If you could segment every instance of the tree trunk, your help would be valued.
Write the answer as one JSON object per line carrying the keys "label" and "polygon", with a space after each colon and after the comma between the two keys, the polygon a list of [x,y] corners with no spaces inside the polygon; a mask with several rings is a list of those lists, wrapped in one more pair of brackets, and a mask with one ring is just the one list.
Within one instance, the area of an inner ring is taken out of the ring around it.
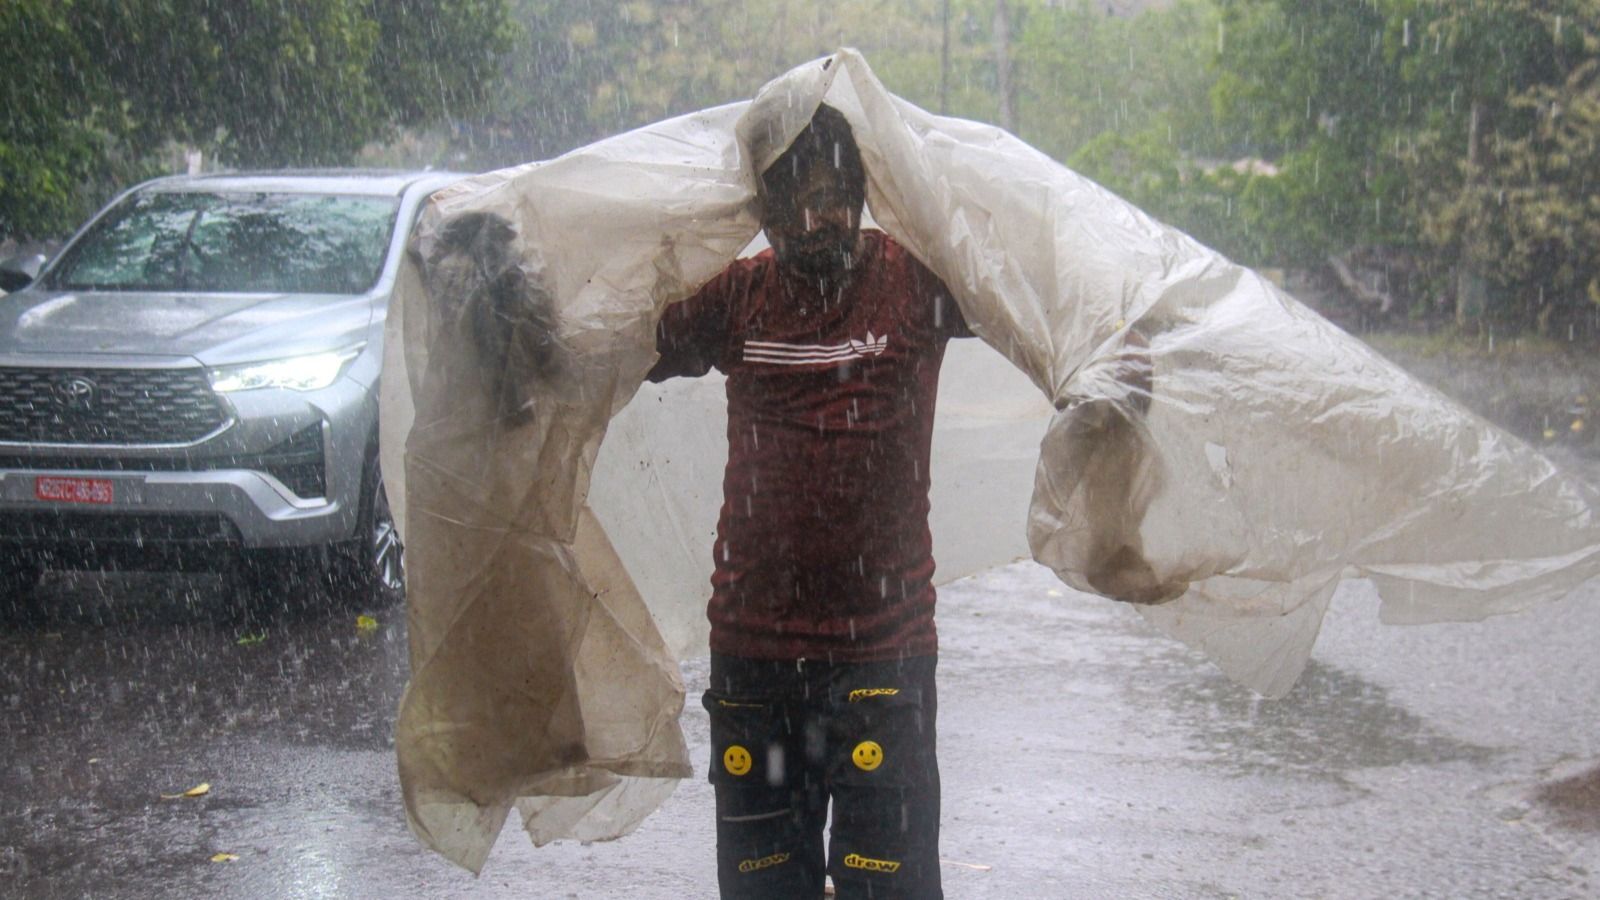
{"label": "tree trunk", "polygon": [[993,34],[995,47],[1000,126],[1015,134],[1016,126],[1014,110],[1014,88],[1012,80],[1010,45],[1010,18],[1006,0],[996,0],[994,9]]}
{"label": "tree trunk", "polygon": [[939,99],[939,114],[948,115],[948,86],[950,30],[949,31],[950,0],[943,0],[941,16],[941,45]]}
{"label": "tree trunk", "polygon": [[[1468,235],[1457,266],[1455,300],[1455,316],[1458,327],[1477,323],[1484,314],[1487,304],[1487,283],[1470,258],[1471,251],[1476,235]],[[1480,101],[1473,99],[1470,109],[1467,155],[1468,175],[1462,190],[1471,192],[1481,181],[1481,150],[1484,110]],[[1470,228],[1481,229],[1481,223],[1474,223]]]}

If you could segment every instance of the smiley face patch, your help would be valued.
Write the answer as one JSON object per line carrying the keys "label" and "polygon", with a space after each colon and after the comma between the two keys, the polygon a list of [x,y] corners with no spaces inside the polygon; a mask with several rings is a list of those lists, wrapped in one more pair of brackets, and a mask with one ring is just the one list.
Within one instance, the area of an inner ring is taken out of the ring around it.
{"label": "smiley face patch", "polygon": [[726,771],[735,776],[743,776],[751,770],[752,764],[752,757],[748,750],[742,746],[736,744],[728,746],[723,755],[723,761]]}
{"label": "smiley face patch", "polygon": [[881,765],[884,759],[883,749],[879,744],[873,741],[863,741],[856,745],[851,754],[852,761],[857,768],[865,772],[872,772]]}

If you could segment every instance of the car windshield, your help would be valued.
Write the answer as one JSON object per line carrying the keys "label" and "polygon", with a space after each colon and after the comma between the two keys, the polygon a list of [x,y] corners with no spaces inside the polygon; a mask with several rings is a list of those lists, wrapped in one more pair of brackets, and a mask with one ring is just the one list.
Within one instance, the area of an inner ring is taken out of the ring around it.
{"label": "car windshield", "polygon": [[70,248],[49,278],[53,288],[77,290],[140,290],[197,292],[361,294],[372,287],[380,274],[399,202],[393,197],[292,193],[148,192],[130,196],[103,217]]}

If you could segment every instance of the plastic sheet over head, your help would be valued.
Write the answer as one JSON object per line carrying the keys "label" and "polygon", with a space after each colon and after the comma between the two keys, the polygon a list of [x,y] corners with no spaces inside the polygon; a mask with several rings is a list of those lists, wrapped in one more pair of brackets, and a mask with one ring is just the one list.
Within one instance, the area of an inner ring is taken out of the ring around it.
{"label": "plastic sheet over head", "polygon": [[[384,469],[406,539],[412,679],[402,702],[396,741],[407,812],[415,833],[450,859],[477,871],[513,806],[535,840],[615,837],[635,827],[691,769],[677,721],[684,695],[673,654],[693,648],[705,597],[725,427],[717,384],[640,392],[659,316],[730,262],[756,233],[754,174],[784,149],[824,100],[849,119],[869,174],[869,209],[878,223],[944,279],[979,337],[1026,377],[1011,383],[1046,402],[1020,417],[964,418],[971,429],[1040,426],[1031,502],[1010,536],[962,559],[974,566],[1022,543],[1072,587],[1136,603],[1156,626],[1205,652],[1229,675],[1267,695],[1285,694],[1303,668],[1338,579],[1370,577],[1391,623],[1475,619],[1556,597],[1597,572],[1600,544],[1590,489],[1559,474],[1542,456],[1429,390],[1253,273],[1160,223],[997,128],[931,115],[887,93],[859,54],[845,51],[797,68],[766,86],[754,101],[673,119],[543,162],[475,177],[436,194],[419,224],[388,322],[382,410]],[[935,496],[934,528],[1010,497],[967,477],[964,494]]]}

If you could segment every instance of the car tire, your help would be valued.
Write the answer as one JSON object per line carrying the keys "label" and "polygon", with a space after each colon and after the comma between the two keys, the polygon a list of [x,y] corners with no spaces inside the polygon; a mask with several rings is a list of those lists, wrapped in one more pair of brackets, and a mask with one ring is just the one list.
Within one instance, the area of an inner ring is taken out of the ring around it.
{"label": "car tire", "polygon": [[392,608],[403,603],[405,596],[403,563],[404,550],[387,498],[384,481],[374,445],[368,453],[363,475],[361,500],[356,538],[335,549],[330,560],[330,588],[345,606],[373,611]]}
{"label": "car tire", "polygon": [[277,616],[311,612],[318,609],[381,611],[401,604],[404,599],[403,550],[387,499],[374,447],[368,454],[363,470],[356,537],[338,544],[311,548],[246,550],[240,555],[230,613],[238,625],[262,626]]}

